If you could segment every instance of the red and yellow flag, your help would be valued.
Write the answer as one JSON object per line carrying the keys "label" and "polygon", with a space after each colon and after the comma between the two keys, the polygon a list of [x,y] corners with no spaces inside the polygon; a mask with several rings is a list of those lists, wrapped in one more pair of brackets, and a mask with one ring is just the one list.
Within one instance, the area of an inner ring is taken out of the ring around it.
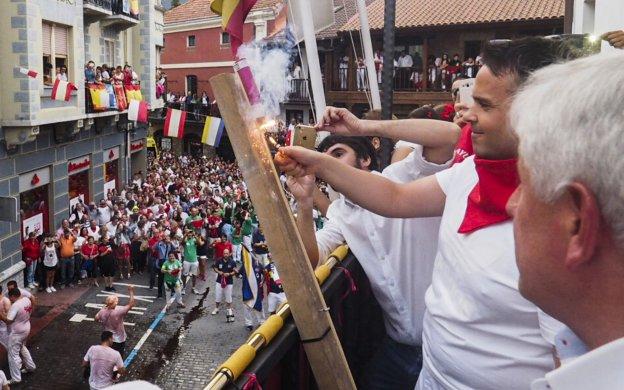
{"label": "red and yellow flag", "polygon": [[230,43],[233,54],[236,56],[238,49],[243,41],[243,30],[245,19],[257,0],[214,0],[211,4],[211,10],[222,17],[222,27],[230,36]]}

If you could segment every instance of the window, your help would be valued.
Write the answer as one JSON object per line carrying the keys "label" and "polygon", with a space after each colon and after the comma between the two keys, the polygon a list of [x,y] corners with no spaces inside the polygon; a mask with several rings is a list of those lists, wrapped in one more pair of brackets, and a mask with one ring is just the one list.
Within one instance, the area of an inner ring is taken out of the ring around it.
{"label": "window", "polygon": [[69,27],[52,23],[42,22],[42,53],[44,70],[43,71],[45,85],[52,85],[57,75],[63,70],[66,78],[68,74],[67,70],[69,51],[69,38],[70,34]]}
{"label": "window", "polygon": [[194,35],[191,35],[187,37],[187,47],[195,47],[196,45],[196,40]]}
{"label": "window", "polygon": [[197,76],[195,75],[187,75],[186,78],[186,93],[190,92],[192,94],[197,94]]}
{"label": "window", "polygon": [[230,43],[230,37],[229,33],[225,32],[222,32],[220,36],[220,44],[223,45],[229,45]]}
{"label": "window", "polygon": [[103,63],[108,64],[113,64],[117,63],[115,60],[115,42],[112,40],[105,40],[104,43],[104,54]]}

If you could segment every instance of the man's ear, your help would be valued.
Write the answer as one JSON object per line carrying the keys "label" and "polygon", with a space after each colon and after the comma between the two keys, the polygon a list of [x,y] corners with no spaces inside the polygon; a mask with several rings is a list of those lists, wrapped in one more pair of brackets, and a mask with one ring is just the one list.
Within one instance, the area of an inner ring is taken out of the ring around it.
{"label": "man's ear", "polygon": [[363,158],[359,159],[360,163],[360,167],[363,169],[369,170],[369,169],[371,162],[371,158],[369,157],[365,157],[367,158]]}
{"label": "man's ear", "polygon": [[373,146],[375,150],[377,150],[379,149],[381,145],[381,141],[379,137],[373,137],[371,141]]}
{"label": "man's ear", "polygon": [[595,196],[591,190],[584,184],[579,182],[574,182],[568,186],[567,190],[569,198],[569,206],[574,218],[570,227],[571,231],[571,236],[566,257],[566,267],[572,270],[587,264],[592,260],[597,249],[598,242],[601,225],[601,218],[599,206]]}

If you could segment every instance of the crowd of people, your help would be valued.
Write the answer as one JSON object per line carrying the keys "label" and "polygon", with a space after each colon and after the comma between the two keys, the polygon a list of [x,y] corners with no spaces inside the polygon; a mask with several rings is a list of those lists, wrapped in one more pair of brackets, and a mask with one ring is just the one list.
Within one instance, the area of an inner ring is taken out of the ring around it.
{"label": "crowd of people", "polygon": [[[481,56],[461,58],[457,52],[451,57],[445,53],[440,56],[428,55],[426,70],[422,59],[418,51],[412,55],[404,50],[402,53],[397,53],[393,61],[394,65],[394,89],[407,89],[420,91],[424,89],[423,79],[427,79],[427,90],[448,91],[457,77],[474,78],[482,65]],[[353,65],[355,73],[350,71],[349,57],[345,56],[339,59],[337,74],[338,83],[335,87],[346,91],[349,87],[349,76],[354,73],[356,87],[358,91],[368,90],[368,74],[365,62],[362,57],[356,58]],[[373,63],[375,67],[377,82],[381,85],[384,58],[381,50],[375,51]]]}
{"label": "crowd of people", "polygon": [[[583,58],[564,39],[528,38],[487,44],[483,51],[473,90],[474,103],[456,101],[454,123],[436,120],[436,112],[427,107],[413,111],[412,119],[384,121],[359,119],[346,109],[328,107],[316,129],[332,132],[314,151],[299,147],[281,148],[275,158],[276,165],[288,175],[287,186],[297,200],[297,225],[313,267],[336,247],[346,241],[364,269],[383,312],[388,336],[367,366],[361,388],[471,389],[550,389],[623,388],[624,378],[619,366],[624,355],[624,318],[619,301],[624,294],[622,182],[620,175],[623,113],[621,109],[624,53],[594,55]],[[327,223],[315,233],[312,220],[319,178],[339,194],[326,211]],[[393,153],[402,155],[379,174],[371,173],[378,166],[372,136],[401,140]],[[616,32],[603,36],[615,47],[623,47],[624,33]]]}
{"label": "crowd of people", "polygon": [[[215,274],[215,308],[211,314],[216,315],[224,304],[226,322],[234,322],[234,308],[232,304],[232,292],[235,278],[241,278],[245,324],[249,330],[263,322],[266,315],[261,303],[268,300],[269,312],[274,312],[286,298],[241,174],[236,164],[217,157],[192,157],[164,152],[151,160],[145,178],[136,174],[133,182],[118,192],[114,189],[98,202],[78,203],[56,231],[48,234],[31,231],[23,244],[23,257],[26,264],[25,281],[28,290],[54,294],[58,289],[73,288],[78,285],[102,287],[109,292],[116,292],[114,281],[138,277],[148,279],[150,289],[157,290],[157,298],[165,298],[168,290],[179,306],[185,307],[182,296],[189,292],[195,294],[208,294],[207,288],[200,287],[199,280],[208,280],[211,268]],[[130,302],[125,306],[118,305],[119,299],[114,293],[106,299],[105,306],[95,318],[103,324],[106,333],[102,335],[102,346],[108,345],[124,357],[126,336],[122,319],[134,304],[134,294],[130,288]],[[87,354],[85,361],[98,360],[97,348]],[[249,277],[254,277],[257,289],[250,289]],[[246,267],[254,273],[245,272]]]}

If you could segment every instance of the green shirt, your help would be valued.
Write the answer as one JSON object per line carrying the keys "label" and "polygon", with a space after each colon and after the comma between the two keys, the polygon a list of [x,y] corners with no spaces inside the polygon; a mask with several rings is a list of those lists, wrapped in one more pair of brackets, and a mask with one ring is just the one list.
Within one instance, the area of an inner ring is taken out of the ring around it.
{"label": "green shirt", "polygon": [[242,234],[238,234],[234,233],[233,232],[231,241],[232,245],[240,245],[242,242]]}
{"label": "green shirt", "polygon": [[245,219],[242,225],[241,230],[243,236],[248,236],[252,235],[253,231],[252,220],[250,219]]}
{"label": "green shirt", "polygon": [[186,240],[184,244],[184,260],[188,262],[197,262],[197,248],[196,241],[195,237],[190,239]]}
{"label": "green shirt", "polygon": [[164,273],[164,282],[169,284],[173,284],[177,283],[179,279],[181,270],[182,269],[182,265],[179,260],[171,261],[168,260],[162,265],[161,270],[165,271],[169,271],[173,270],[178,269],[180,270],[179,272],[173,275],[167,272]]}

